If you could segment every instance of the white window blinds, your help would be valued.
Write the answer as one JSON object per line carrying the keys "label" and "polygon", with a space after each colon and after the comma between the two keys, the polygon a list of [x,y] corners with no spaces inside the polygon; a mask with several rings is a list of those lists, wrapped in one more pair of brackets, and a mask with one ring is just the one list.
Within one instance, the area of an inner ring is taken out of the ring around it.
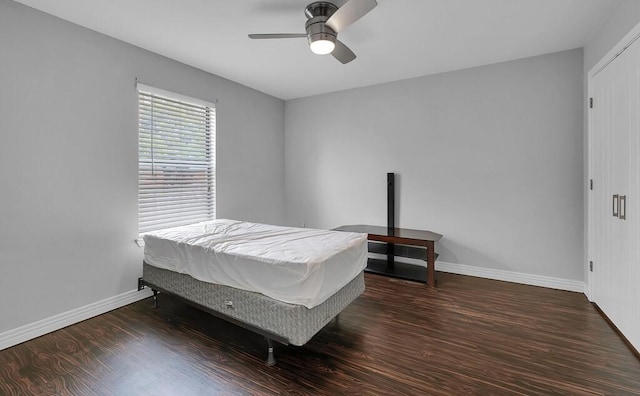
{"label": "white window blinds", "polygon": [[196,99],[192,103],[177,95],[171,96],[163,91],[139,85],[139,193],[138,197],[139,233],[208,220],[215,219],[215,106],[207,104],[199,104]]}

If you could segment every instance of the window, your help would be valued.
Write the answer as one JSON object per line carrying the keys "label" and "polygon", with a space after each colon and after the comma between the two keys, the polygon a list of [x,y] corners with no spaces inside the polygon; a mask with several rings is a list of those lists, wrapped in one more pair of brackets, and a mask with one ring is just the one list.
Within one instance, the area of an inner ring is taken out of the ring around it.
{"label": "window", "polygon": [[215,219],[215,105],[138,84],[139,96],[139,190],[138,198],[139,233]]}

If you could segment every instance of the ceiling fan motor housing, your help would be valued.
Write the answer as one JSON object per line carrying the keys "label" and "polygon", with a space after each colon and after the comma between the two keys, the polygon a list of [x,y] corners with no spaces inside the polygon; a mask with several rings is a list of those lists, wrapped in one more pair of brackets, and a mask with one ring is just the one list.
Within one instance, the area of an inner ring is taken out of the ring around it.
{"label": "ceiling fan motor housing", "polygon": [[325,23],[333,14],[338,8],[334,4],[327,2],[316,2],[309,4],[305,10],[305,14],[308,19],[305,25],[309,43],[320,40],[327,40],[335,43],[337,34],[334,30],[328,27]]}

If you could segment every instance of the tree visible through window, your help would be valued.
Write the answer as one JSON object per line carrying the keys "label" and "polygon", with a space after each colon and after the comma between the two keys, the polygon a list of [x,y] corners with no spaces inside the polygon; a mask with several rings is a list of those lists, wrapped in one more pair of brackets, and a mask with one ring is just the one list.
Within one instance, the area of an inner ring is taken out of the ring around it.
{"label": "tree visible through window", "polygon": [[191,102],[178,95],[173,97],[162,91],[139,85],[139,194],[138,201],[139,223],[139,233],[198,222],[215,218],[215,106],[206,104],[199,104],[197,100]]}

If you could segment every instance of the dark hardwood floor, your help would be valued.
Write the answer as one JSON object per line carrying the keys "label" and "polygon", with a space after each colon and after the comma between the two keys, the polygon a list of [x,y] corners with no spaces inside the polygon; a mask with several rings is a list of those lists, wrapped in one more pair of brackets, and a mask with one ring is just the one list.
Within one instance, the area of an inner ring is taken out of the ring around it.
{"label": "dark hardwood floor", "polygon": [[265,366],[266,344],[263,338],[162,295],[159,309],[153,310],[150,300],[141,301],[0,352],[0,395],[62,394],[87,395],[325,394],[329,395],[380,394],[450,395],[471,394],[488,395],[519,394],[616,395],[631,394],[640,395],[640,362],[582,294],[441,273],[437,289],[428,289],[423,284],[367,274],[365,293],[303,347],[276,346],[277,367]]}

